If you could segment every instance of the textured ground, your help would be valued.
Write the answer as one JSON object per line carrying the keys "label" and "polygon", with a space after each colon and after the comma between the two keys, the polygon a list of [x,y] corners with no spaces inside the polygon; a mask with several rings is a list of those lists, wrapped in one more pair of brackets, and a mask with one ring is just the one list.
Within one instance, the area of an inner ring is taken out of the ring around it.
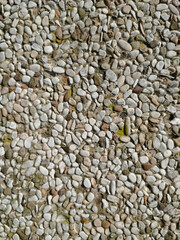
{"label": "textured ground", "polygon": [[74,1],[70,0],[39,1],[17,0],[0,0],[0,240],[66,240],[70,239],[109,240],[180,240],[180,97],[179,93],[180,73],[180,2],[176,0],[99,0]]}

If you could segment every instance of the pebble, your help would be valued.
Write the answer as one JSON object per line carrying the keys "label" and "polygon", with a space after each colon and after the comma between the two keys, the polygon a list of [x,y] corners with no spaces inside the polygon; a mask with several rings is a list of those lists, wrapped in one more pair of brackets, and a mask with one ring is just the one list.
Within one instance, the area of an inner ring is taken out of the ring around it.
{"label": "pebble", "polygon": [[136,175],[134,173],[130,173],[128,176],[130,181],[133,183],[137,182],[136,181]]}
{"label": "pebble", "polygon": [[91,188],[91,183],[89,179],[87,178],[85,178],[83,184],[85,188]]}
{"label": "pebble", "polygon": [[86,92],[84,90],[80,89],[77,90],[77,95],[81,96],[82,97],[86,96]]}
{"label": "pebble", "polygon": [[115,73],[110,69],[109,68],[106,72],[106,80],[110,81],[115,82],[117,81],[117,77]]}
{"label": "pebble", "polygon": [[[45,53],[50,54],[53,52],[53,48],[51,46],[46,46],[44,47],[44,51]],[[57,72],[59,70],[56,69],[52,71]],[[60,70],[59,71],[60,71]]]}
{"label": "pebble", "polygon": [[130,51],[128,52],[132,51],[132,47],[127,41],[123,40],[119,40],[118,43],[121,48],[126,51]]}
{"label": "pebble", "polygon": [[64,68],[60,67],[54,67],[53,70],[54,73],[58,73],[61,74],[65,72]]}
{"label": "pebble", "polygon": [[29,149],[30,147],[31,149],[31,145],[32,143],[33,137],[28,137],[27,139],[26,137],[24,144],[25,148]]}
{"label": "pebble", "polygon": [[48,175],[48,171],[45,167],[41,166],[40,165],[39,169],[42,174],[46,176]]}
{"label": "pebble", "polygon": [[14,104],[14,110],[19,113],[23,112],[23,107],[18,104]]}
{"label": "pebble", "polygon": [[148,163],[149,160],[147,156],[141,156],[140,158],[140,162],[143,164]]}
{"label": "pebble", "polygon": [[91,202],[94,200],[94,194],[93,193],[89,193],[87,197],[87,199],[90,203]]}

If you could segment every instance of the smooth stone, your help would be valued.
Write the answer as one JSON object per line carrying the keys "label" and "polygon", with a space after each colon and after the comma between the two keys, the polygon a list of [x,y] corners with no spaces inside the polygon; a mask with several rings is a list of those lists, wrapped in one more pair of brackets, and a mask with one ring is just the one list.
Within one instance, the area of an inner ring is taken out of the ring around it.
{"label": "smooth stone", "polygon": [[120,139],[122,142],[126,143],[130,142],[130,137],[128,136],[121,136]]}
{"label": "smooth stone", "polygon": [[35,167],[31,167],[29,168],[28,168],[25,174],[26,176],[30,176],[34,174],[36,170],[36,168]]}
{"label": "smooth stone", "polygon": [[114,82],[118,81],[117,80],[117,75],[110,69],[109,68],[106,72],[106,80]]}
{"label": "smooth stone", "polygon": [[60,74],[65,72],[64,68],[60,67],[54,67],[53,70],[53,72],[58,73]]}
{"label": "smooth stone", "polygon": [[3,156],[5,154],[4,147],[0,147],[0,156]]}
{"label": "smooth stone", "polygon": [[26,139],[25,140],[24,144],[25,148],[29,149],[30,147],[31,149],[31,144],[33,139],[32,135],[31,137],[29,137]]}
{"label": "smooth stone", "polygon": [[45,167],[41,166],[40,165],[39,169],[42,174],[46,176],[48,175],[48,171]]}
{"label": "smooth stone", "polygon": [[121,48],[126,51],[130,51],[128,52],[132,51],[132,47],[129,43],[124,40],[119,40],[118,43]]}
{"label": "smooth stone", "polygon": [[140,158],[140,162],[143,164],[148,163],[149,159],[147,156],[141,156]]}
{"label": "smooth stone", "polygon": [[35,161],[29,160],[28,160],[24,162],[23,163],[21,166],[21,168],[28,168],[33,166],[34,162]]}
{"label": "smooth stone", "polygon": [[22,82],[26,83],[30,82],[30,76],[25,75],[25,76],[22,77]]}
{"label": "smooth stone", "polygon": [[86,92],[80,88],[77,90],[77,95],[82,96],[80,97],[86,96]]}
{"label": "smooth stone", "polygon": [[85,178],[83,182],[84,187],[87,188],[91,188],[91,183],[89,179],[87,178]]}
{"label": "smooth stone", "polygon": [[135,183],[137,179],[136,180],[136,175],[134,173],[130,173],[128,176],[129,180],[133,183]]}
{"label": "smooth stone", "polygon": [[180,14],[179,11],[174,5],[170,4],[168,5],[170,10],[172,10],[170,11],[176,15],[179,15]]}
{"label": "smooth stone", "polygon": [[5,53],[4,52],[0,52],[0,62],[4,62],[5,60]]}
{"label": "smooth stone", "polygon": [[48,54],[50,54],[54,51],[53,50],[52,46],[45,46],[44,48],[44,52]]}
{"label": "smooth stone", "polygon": [[22,113],[23,111],[23,107],[18,104],[15,103],[14,106],[14,110],[19,113]]}
{"label": "smooth stone", "polygon": [[91,202],[94,200],[94,194],[93,193],[89,193],[87,197],[87,199],[90,203]]}

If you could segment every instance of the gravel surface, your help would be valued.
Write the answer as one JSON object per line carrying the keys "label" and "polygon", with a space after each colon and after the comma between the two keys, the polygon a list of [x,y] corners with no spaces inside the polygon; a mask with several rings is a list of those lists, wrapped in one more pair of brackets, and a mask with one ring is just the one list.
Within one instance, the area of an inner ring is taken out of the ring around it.
{"label": "gravel surface", "polygon": [[33,0],[0,0],[0,240],[82,240],[180,240],[180,97],[179,93],[180,75],[180,2],[176,0],[63,0]]}

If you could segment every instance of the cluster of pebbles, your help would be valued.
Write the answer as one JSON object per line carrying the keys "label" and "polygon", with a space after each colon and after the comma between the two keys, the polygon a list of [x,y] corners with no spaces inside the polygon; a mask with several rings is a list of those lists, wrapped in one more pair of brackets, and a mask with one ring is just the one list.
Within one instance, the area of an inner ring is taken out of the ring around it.
{"label": "cluster of pebbles", "polygon": [[180,97],[179,93],[180,73],[180,4],[179,0],[59,0],[50,1],[46,0],[0,0],[0,239],[47,240],[87,239],[92,240],[180,240]]}

